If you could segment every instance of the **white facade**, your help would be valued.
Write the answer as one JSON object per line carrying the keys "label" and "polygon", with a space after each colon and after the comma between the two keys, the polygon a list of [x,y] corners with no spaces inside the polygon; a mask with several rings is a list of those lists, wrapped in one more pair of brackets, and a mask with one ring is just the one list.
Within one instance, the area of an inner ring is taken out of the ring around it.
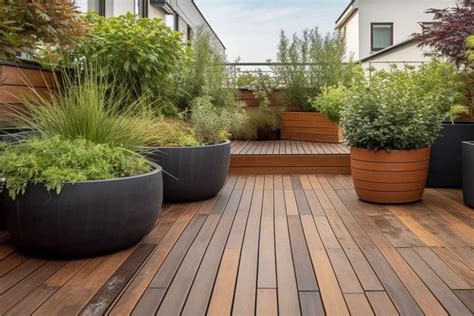
{"label": "white facade", "polygon": [[[115,16],[124,14],[130,12],[143,15],[150,18],[160,18],[171,28],[181,33],[185,41],[190,40],[192,30],[200,26],[204,26],[214,38],[215,46],[224,57],[225,53],[225,47],[193,0],[166,0],[159,4],[149,0],[76,0],[76,4],[82,11],[95,10],[106,16]],[[146,9],[141,7],[146,5]]]}
{"label": "white facade", "polygon": [[[336,28],[345,34],[347,48],[354,60],[361,61],[370,61],[373,59],[380,63],[384,61],[407,61],[412,62],[416,61],[421,62],[427,60],[421,49],[417,47],[416,43],[406,44],[413,34],[421,32],[420,23],[429,23],[433,21],[431,15],[425,13],[428,8],[444,8],[456,6],[456,0],[354,0],[348,6],[341,16],[336,22]],[[373,27],[384,26],[391,29],[392,34],[390,46],[394,49],[382,48],[374,49],[374,34]],[[394,47],[400,45],[399,49]]]}

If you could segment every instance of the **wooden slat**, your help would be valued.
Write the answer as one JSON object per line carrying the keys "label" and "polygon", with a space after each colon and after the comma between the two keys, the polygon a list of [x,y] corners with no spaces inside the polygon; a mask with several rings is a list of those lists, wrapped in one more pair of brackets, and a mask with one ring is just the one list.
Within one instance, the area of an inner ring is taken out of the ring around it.
{"label": "wooden slat", "polygon": [[380,291],[374,291],[372,292],[366,292],[367,297],[370,303],[372,308],[376,315],[391,316],[399,315],[395,307],[386,292]]}

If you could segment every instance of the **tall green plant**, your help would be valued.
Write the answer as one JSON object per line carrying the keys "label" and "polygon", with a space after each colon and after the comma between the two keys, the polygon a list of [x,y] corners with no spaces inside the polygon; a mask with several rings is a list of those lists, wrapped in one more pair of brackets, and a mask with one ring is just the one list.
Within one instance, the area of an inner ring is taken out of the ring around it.
{"label": "tall green plant", "polygon": [[302,37],[295,34],[290,40],[282,30],[278,50],[278,61],[284,65],[275,67],[275,71],[285,90],[289,103],[302,107],[303,110],[310,111],[314,111],[311,105],[311,101],[321,93],[324,87],[337,85],[340,84],[346,86],[350,85],[353,80],[361,80],[363,76],[362,68],[351,62],[344,63],[347,58],[345,44],[343,36],[337,32],[330,34],[322,35],[317,28],[303,31]]}
{"label": "tall green plant", "polygon": [[180,33],[173,31],[157,18],[145,18],[129,13],[120,16],[104,17],[100,16],[95,13],[89,12],[84,19],[90,26],[90,34],[80,40],[74,50],[69,54],[63,56],[65,63],[78,62],[95,63],[101,70],[101,74],[113,79],[120,78],[123,85],[133,92],[134,96],[149,95],[156,105],[164,107],[163,111],[174,111],[170,107],[170,99],[173,93],[174,75],[181,70],[186,60],[188,52],[186,44],[182,41]]}
{"label": "tall green plant", "polygon": [[72,72],[63,71],[60,79],[62,88],[52,97],[46,97],[36,92],[36,100],[32,101],[25,100],[26,113],[21,112],[16,115],[20,125],[32,127],[40,131],[44,136],[49,137],[60,135],[67,139],[83,139],[100,144],[106,144],[117,147],[122,147],[132,150],[139,150],[148,144],[152,136],[149,130],[150,121],[143,117],[138,118],[136,114],[146,108],[148,100],[145,96],[141,96],[131,101],[129,88],[120,81],[107,81],[104,76],[99,75],[100,71],[96,66],[86,66],[85,70],[78,67]]}
{"label": "tall green plant", "polygon": [[211,34],[201,26],[194,30],[191,45],[192,48],[189,61],[183,70],[176,85],[177,102],[182,110],[189,109],[194,99],[200,97],[209,97],[213,105],[221,108],[235,106],[235,101],[236,91],[229,86],[229,75],[225,66],[225,59],[218,50],[216,45],[213,41]]}

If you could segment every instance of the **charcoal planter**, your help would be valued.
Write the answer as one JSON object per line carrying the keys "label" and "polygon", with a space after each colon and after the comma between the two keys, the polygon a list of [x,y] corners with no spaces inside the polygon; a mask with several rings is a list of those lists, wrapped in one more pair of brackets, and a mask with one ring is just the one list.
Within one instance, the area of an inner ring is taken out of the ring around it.
{"label": "charcoal planter", "polygon": [[229,168],[230,160],[230,140],[222,143],[214,145],[183,147],[158,147],[149,153],[149,159],[161,166],[164,172],[163,178],[164,186],[164,201],[167,203],[178,203],[204,200],[215,196],[221,189],[225,183]]}
{"label": "charcoal planter", "polygon": [[163,186],[161,168],[144,175],[107,180],[85,181],[74,184],[66,183],[58,196],[55,192],[48,192],[43,184],[28,186],[25,195],[18,196],[14,201],[6,194],[2,195],[1,205],[4,209],[7,228],[10,234],[13,245],[23,252],[37,257],[66,259],[90,257],[106,254],[126,248],[140,241],[153,227],[161,209]]}
{"label": "charcoal planter", "polygon": [[462,163],[463,186],[464,203],[474,209],[474,142],[462,142],[462,158],[463,164]]}
{"label": "charcoal planter", "polygon": [[30,128],[2,128],[4,129],[0,129],[0,142],[12,142],[24,139],[30,137],[35,136],[39,136],[40,134],[37,130]]}
{"label": "charcoal planter", "polygon": [[461,188],[462,184],[462,154],[461,143],[464,141],[474,141],[474,122],[460,122],[455,124],[447,123],[442,125],[442,129],[440,135],[431,148],[430,165],[427,183],[428,188],[429,187]]}

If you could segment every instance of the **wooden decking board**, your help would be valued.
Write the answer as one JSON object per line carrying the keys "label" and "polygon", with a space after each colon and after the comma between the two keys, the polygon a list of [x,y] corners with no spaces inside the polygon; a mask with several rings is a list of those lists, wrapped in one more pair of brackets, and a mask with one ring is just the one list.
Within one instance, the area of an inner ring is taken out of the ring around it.
{"label": "wooden decking board", "polygon": [[[33,259],[15,252],[4,233],[0,239],[0,245],[6,255],[0,261],[0,312],[10,315],[60,315],[79,314],[142,315],[157,314],[220,315],[274,315],[278,314],[327,315],[408,315],[435,314],[472,315],[474,306],[474,272],[468,264],[471,258],[473,226],[469,209],[461,204],[459,191],[428,189],[423,202],[399,206],[373,206],[357,200],[349,175],[318,175],[301,173],[282,175],[246,175],[230,177],[220,195],[208,201],[178,205],[167,205],[149,236],[136,246],[109,256],[73,261],[52,261]],[[289,142],[269,142],[264,153],[302,150],[308,155],[318,150],[331,151],[327,145],[293,144]],[[259,149],[255,141],[252,151]]]}

